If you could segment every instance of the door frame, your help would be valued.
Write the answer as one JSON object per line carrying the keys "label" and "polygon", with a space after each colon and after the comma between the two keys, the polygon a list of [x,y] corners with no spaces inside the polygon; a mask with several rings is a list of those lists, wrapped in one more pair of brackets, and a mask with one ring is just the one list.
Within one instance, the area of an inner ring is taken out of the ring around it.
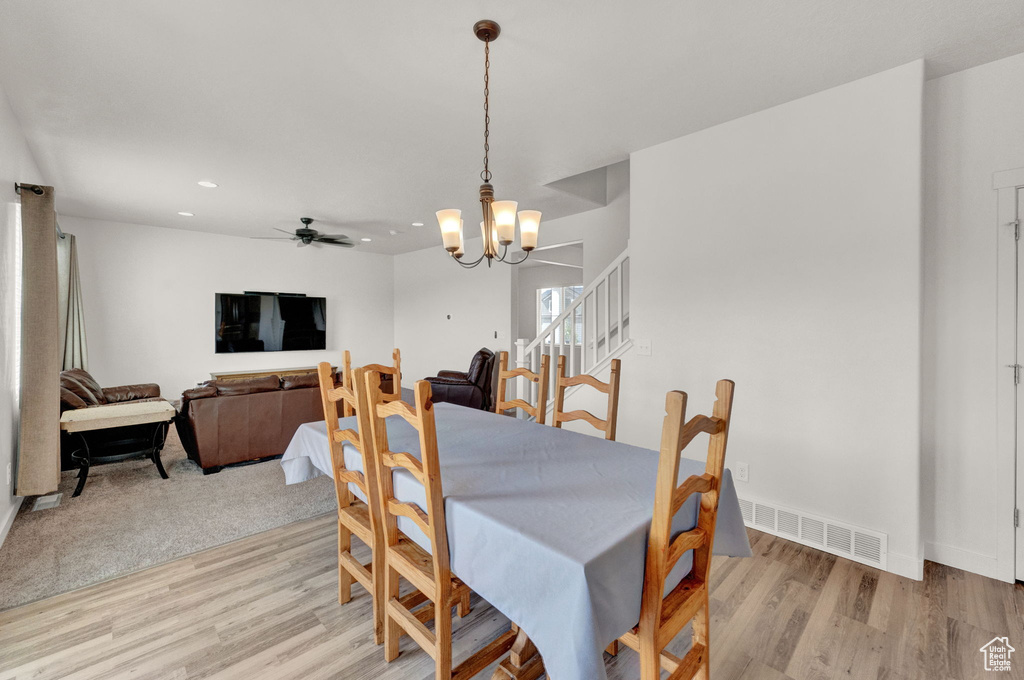
{"label": "door frame", "polygon": [[[1018,441],[1018,388],[1013,379],[1013,364],[1024,363],[1024,356],[1018,356],[1018,323],[1024,324],[1024,319],[1018,319],[1018,277],[1024,278],[1024,271],[1018,273],[1018,242],[1014,225],[1018,218],[1018,193],[1024,186],[1024,168],[996,172],[993,176],[993,188],[997,193],[997,368],[997,466],[994,477],[997,514],[996,537],[996,560],[1000,578],[1009,581],[1024,578],[1024,541],[1018,546],[1017,535],[1019,530],[1013,523],[1014,509],[1024,504],[1018,504],[1017,493],[1024,493],[1024,483],[1017,476],[1024,473],[1024,428],[1020,428],[1020,441]],[[1023,461],[1018,470],[1018,456]]]}

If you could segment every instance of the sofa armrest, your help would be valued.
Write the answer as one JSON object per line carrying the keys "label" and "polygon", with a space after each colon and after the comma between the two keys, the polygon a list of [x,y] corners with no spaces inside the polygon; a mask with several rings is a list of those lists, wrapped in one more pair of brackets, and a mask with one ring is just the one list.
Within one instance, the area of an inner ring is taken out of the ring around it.
{"label": "sofa armrest", "polygon": [[468,375],[466,372],[450,370],[442,370],[438,372],[437,377],[442,378],[447,378],[464,380],[468,380]]}
{"label": "sofa armrest", "polygon": [[429,377],[425,379],[433,385],[465,386],[479,387],[467,379],[463,378],[455,378],[438,376],[436,377]]}
{"label": "sofa armrest", "polygon": [[153,383],[101,388],[107,403],[115,403],[160,397],[160,389],[159,385]]}

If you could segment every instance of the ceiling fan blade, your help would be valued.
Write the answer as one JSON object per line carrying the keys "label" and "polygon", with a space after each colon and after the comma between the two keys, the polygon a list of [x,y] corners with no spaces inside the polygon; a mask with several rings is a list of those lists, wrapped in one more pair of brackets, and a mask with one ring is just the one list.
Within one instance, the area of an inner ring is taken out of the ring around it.
{"label": "ceiling fan blade", "polygon": [[318,234],[317,238],[323,240],[349,240],[348,236],[344,234]]}
{"label": "ceiling fan blade", "polygon": [[278,240],[287,241],[294,240],[294,237],[290,238],[280,237],[261,237],[257,236],[255,237],[249,237],[250,239],[265,240]]}
{"label": "ceiling fan blade", "polygon": [[352,248],[356,245],[354,242],[347,240],[341,241],[343,240],[320,240],[319,242],[325,244],[323,245],[340,246],[338,247]]}
{"label": "ceiling fan blade", "polygon": [[294,232],[283,229],[277,228],[272,228],[277,231],[288,234],[293,237],[295,236]]}

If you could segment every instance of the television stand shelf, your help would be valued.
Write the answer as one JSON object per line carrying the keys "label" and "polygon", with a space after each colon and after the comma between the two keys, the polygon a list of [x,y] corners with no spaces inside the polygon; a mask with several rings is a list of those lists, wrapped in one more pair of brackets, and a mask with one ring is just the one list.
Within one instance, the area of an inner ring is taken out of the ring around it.
{"label": "television stand shelf", "polygon": [[[277,375],[281,377],[292,375],[302,375],[317,372],[317,365],[313,366],[275,369],[263,369],[254,371],[210,372],[211,379],[220,380],[243,380],[263,377],[271,375]],[[336,372],[337,367],[332,365],[332,370]]]}

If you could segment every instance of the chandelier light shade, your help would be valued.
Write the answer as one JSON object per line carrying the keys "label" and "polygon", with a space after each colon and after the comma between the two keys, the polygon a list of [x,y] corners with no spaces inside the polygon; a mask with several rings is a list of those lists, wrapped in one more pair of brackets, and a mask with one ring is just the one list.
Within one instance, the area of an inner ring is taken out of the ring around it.
{"label": "chandelier light shade", "polygon": [[448,251],[453,253],[458,248],[462,238],[462,229],[461,210],[457,209],[446,209],[437,211],[436,215],[440,226],[444,248]]}
{"label": "chandelier light shade", "polygon": [[458,264],[466,268],[472,268],[486,260],[489,267],[494,260],[512,265],[519,264],[527,259],[529,253],[537,247],[541,212],[534,210],[523,210],[518,212],[518,219],[520,230],[520,247],[524,254],[523,258],[516,260],[507,259],[508,246],[515,243],[518,202],[513,200],[494,200],[494,188],[491,182],[492,177],[489,167],[489,58],[490,44],[500,35],[500,27],[495,21],[483,20],[474,24],[474,34],[485,43],[484,58],[484,166],[480,176],[484,183],[480,185],[479,192],[483,221],[480,222],[483,251],[479,258],[471,262],[463,262],[465,239],[460,209],[439,209],[436,214],[441,232],[443,246]]}
{"label": "chandelier light shade", "polygon": [[534,210],[523,210],[518,213],[521,237],[521,247],[524,251],[528,252],[536,248],[538,241],[539,228],[541,217],[541,212]]}

